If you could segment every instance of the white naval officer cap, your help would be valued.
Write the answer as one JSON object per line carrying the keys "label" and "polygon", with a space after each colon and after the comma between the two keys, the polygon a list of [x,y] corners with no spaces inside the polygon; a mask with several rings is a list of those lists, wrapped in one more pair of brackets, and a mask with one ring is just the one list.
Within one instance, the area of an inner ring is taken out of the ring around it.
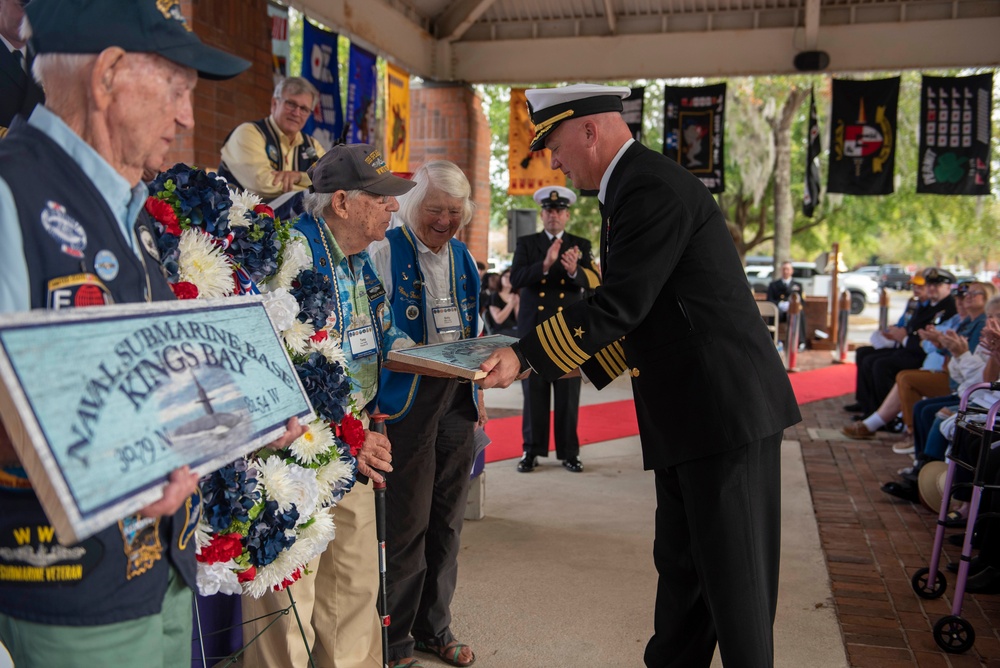
{"label": "white naval officer cap", "polygon": [[607,112],[619,112],[623,110],[622,99],[629,97],[631,91],[629,87],[594,84],[575,84],[556,88],[528,89],[526,95],[531,121],[535,127],[535,135],[529,150],[536,151],[544,148],[546,136],[564,120]]}
{"label": "white naval officer cap", "polygon": [[537,190],[533,195],[534,201],[543,209],[565,209],[572,205],[576,202],[577,198],[576,194],[568,188],[561,186],[547,186]]}

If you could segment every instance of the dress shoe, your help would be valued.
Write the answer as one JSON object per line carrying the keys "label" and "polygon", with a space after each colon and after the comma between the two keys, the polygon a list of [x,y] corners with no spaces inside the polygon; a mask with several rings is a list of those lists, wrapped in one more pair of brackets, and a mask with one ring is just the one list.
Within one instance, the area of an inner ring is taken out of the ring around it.
{"label": "dress shoe", "polygon": [[897,482],[893,481],[885,484],[880,489],[885,493],[898,498],[915,503],[919,501],[918,488],[912,484],[906,481]]}
{"label": "dress shoe", "polygon": [[863,412],[863,406],[859,403],[856,402],[845,406],[843,408],[846,412],[857,413]]}
{"label": "dress shoe", "polygon": [[897,454],[901,454],[906,455],[915,453],[915,447],[912,438],[907,438],[898,442],[892,446],[892,451]]}
{"label": "dress shoe", "polygon": [[571,457],[562,462],[563,467],[572,472],[582,472],[584,467],[582,463],[578,457]]}
{"label": "dress shoe", "polygon": [[966,585],[966,591],[974,593],[986,593],[991,594],[1000,592],[1000,569],[987,565],[977,574],[968,578]]}
{"label": "dress shoe", "polygon": [[874,438],[875,434],[866,427],[863,422],[859,421],[845,426],[841,428],[841,433],[842,433],[852,439],[859,440],[866,440]]}
{"label": "dress shoe", "polygon": [[533,471],[537,464],[537,457],[532,455],[524,454],[517,465],[517,471],[520,472],[525,473]]}

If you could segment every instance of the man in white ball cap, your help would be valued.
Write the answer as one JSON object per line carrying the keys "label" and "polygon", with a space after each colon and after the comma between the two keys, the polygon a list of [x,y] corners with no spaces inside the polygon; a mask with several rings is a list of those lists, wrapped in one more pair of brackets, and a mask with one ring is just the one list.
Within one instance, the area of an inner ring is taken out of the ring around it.
{"label": "man in white ball cap", "polygon": [[509,348],[498,349],[481,367],[490,374],[480,382],[483,387],[505,386],[530,369],[549,380],[580,370],[600,389],[623,372],[631,375],[645,468],[654,471],[657,500],[654,562],[659,573],[653,635],[645,649],[645,664],[650,667],[709,667],[717,642],[724,666],[761,668],[773,665],[773,620],[776,609],[780,539],[780,446],[783,430],[801,419],[785,372],[750,292],[722,213],[704,184],[674,161],[634,141],[620,112],[629,88],[582,84],[528,91],[527,97],[536,133],[531,149],[550,148],[552,166],[564,172],[577,188],[598,190],[603,222],[600,249],[602,283],[594,295],[555,314]]}

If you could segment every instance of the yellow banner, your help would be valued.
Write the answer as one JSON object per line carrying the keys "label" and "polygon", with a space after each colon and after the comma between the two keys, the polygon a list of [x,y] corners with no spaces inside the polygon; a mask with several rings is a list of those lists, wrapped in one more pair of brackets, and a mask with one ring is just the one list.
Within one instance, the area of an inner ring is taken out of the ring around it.
{"label": "yellow banner", "polygon": [[385,111],[386,125],[385,135],[387,144],[386,161],[391,171],[396,172],[409,173],[409,123],[410,111],[409,88],[409,73],[387,62],[386,67],[386,107]]}
{"label": "yellow banner", "polygon": [[509,181],[508,194],[513,195],[531,195],[540,188],[554,185],[565,186],[566,182],[565,175],[560,171],[551,169],[550,153],[548,149],[532,152],[528,150],[534,135],[534,127],[530,120],[525,95],[525,88],[512,88],[510,96],[509,147],[508,161]]}

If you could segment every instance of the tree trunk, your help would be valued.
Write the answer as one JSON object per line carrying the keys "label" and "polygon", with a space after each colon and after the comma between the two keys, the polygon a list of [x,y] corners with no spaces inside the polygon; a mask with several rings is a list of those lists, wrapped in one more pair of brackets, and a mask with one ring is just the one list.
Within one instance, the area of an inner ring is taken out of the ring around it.
{"label": "tree trunk", "polygon": [[810,92],[806,89],[795,88],[790,93],[778,116],[769,120],[773,131],[776,159],[774,175],[774,276],[779,276],[781,263],[790,259],[790,245],[794,216],[794,211],[791,193],[791,128],[796,112]]}

